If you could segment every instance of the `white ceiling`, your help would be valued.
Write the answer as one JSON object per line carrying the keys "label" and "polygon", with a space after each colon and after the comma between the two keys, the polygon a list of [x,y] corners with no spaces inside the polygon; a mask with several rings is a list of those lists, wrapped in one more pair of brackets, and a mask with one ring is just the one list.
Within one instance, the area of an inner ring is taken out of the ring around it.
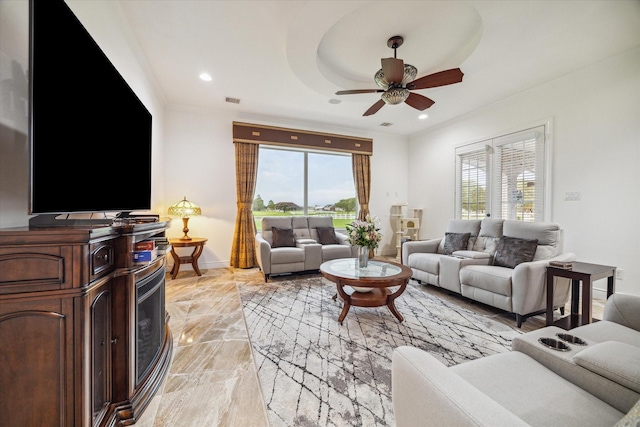
{"label": "white ceiling", "polygon": [[[158,84],[169,104],[238,111],[245,114],[334,125],[377,132],[409,135],[565,75],[586,66],[636,47],[640,44],[640,0],[506,1],[352,1],[288,0],[284,1],[178,0],[118,0],[118,4],[135,35]],[[434,100],[435,104],[425,111],[430,117],[424,121],[416,119],[420,112],[407,105],[386,105],[373,116],[363,117],[364,112],[379,99],[379,93],[335,96],[337,90],[377,88],[373,79],[383,57],[393,57],[393,50],[387,47],[387,40],[394,35],[404,36],[404,43],[397,51],[397,57],[418,68],[418,77],[459,66],[466,75],[460,84],[415,91]],[[197,76],[203,72],[211,73],[213,81],[203,82]],[[240,104],[225,103],[225,97],[239,98]],[[380,127],[382,122],[392,123],[391,127]],[[329,103],[333,99],[340,99],[340,104]]]}

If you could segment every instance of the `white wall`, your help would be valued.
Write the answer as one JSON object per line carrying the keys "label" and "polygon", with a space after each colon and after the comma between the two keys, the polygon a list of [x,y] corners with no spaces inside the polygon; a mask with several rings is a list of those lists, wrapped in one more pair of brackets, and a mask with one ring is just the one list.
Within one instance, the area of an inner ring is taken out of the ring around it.
{"label": "white wall", "polygon": [[[373,215],[379,218],[385,238],[378,252],[395,251],[389,215],[391,203],[395,200],[406,200],[407,178],[407,138],[378,134],[369,134],[358,131],[324,125],[282,120],[265,117],[245,117],[225,112],[173,106],[167,109],[166,115],[165,188],[165,199],[168,206],[185,196],[202,207],[203,215],[189,219],[189,235],[209,238],[199,262],[200,268],[219,268],[229,266],[236,213],[235,154],[232,136],[232,122],[237,121],[369,138],[373,138],[373,155],[371,159],[372,179],[372,196],[370,202],[370,209]],[[171,237],[182,236],[182,221],[176,218],[167,234]],[[188,254],[191,249],[185,248],[181,253]],[[189,269],[189,264],[180,268]]]}
{"label": "white wall", "polygon": [[[640,167],[640,48],[596,64],[487,107],[480,111],[445,124],[428,132],[412,137],[409,146],[409,204],[424,206],[424,226],[421,232],[421,239],[443,236],[447,220],[454,216],[455,159],[453,150],[456,146],[503,134],[552,120],[552,168],[551,221],[560,223],[565,230],[565,251],[574,252],[580,261],[616,266],[623,271],[623,279],[616,282],[616,291],[640,295]],[[564,201],[564,193],[575,191],[581,192],[581,201]],[[603,279],[595,284],[598,289],[607,289]]]}

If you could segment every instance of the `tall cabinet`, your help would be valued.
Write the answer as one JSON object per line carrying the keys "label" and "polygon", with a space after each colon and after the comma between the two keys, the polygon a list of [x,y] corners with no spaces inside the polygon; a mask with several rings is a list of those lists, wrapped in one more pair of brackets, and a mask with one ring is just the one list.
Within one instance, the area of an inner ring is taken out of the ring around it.
{"label": "tall cabinet", "polygon": [[[140,416],[159,387],[168,370],[172,349],[172,341],[164,306],[165,257],[161,256],[146,265],[135,265],[131,255],[136,242],[163,235],[170,223],[162,221],[153,223],[87,227],[18,228],[0,230],[0,367],[0,424],[15,426],[107,426],[130,425]],[[142,317],[139,308],[141,285],[154,276],[155,317],[151,320]],[[150,358],[142,367],[140,361],[140,325],[152,323],[157,337]]]}

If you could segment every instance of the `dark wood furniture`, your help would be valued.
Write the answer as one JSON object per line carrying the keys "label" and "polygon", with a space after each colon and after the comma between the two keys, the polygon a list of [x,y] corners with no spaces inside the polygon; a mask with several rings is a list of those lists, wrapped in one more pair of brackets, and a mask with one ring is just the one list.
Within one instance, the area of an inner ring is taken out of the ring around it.
{"label": "dark wood furniture", "polygon": [[[121,426],[134,424],[149,403],[165,377],[171,360],[172,340],[164,307],[165,257],[161,256],[147,265],[135,265],[131,256],[135,243],[157,235],[162,236],[169,225],[168,220],[154,223],[117,226],[97,226],[1,229],[0,237],[0,425],[15,426]],[[156,311],[154,351],[141,367],[139,357],[141,313],[137,310],[141,289],[135,285],[146,282],[152,276]]]}
{"label": "dark wood furniture", "polygon": [[[386,305],[394,316],[401,322],[404,320],[403,316],[399,313],[395,306],[394,300],[403,293],[412,274],[412,270],[403,265],[391,262],[385,262],[372,260],[368,262],[368,267],[364,269],[358,268],[358,258],[330,260],[320,265],[320,271],[324,277],[336,283],[337,289],[337,294],[333,296],[334,300],[339,297],[344,304],[338,321],[341,325],[351,306],[366,307],[378,307]],[[371,289],[364,292],[357,291],[358,288]],[[389,289],[392,287],[399,287],[394,290]]]}
{"label": "dark wood furniture", "polygon": [[[592,290],[593,282],[607,277],[608,282],[607,287],[607,298],[613,294],[615,290],[615,275],[616,267],[580,262],[573,262],[571,269],[566,269],[550,266],[547,267],[547,299],[546,322],[547,326],[554,325],[567,330],[579,326],[592,323]],[[571,288],[571,311],[569,315],[559,319],[554,322],[553,317],[553,307],[554,277],[562,277],[571,279],[572,283]],[[579,311],[580,299],[582,303],[581,311]]]}
{"label": "dark wood furniture", "polygon": [[[188,240],[177,238],[172,238],[168,239],[171,246],[171,253],[174,263],[171,272],[172,279],[176,279],[181,264],[191,264],[198,277],[202,275],[199,269],[198,260],[202,253],[205,245],[208,239],[195,237]],[[176,247],[184,248],[187,247],[194,247],[193,252],[188,256],[179,256],[175,250]]]}

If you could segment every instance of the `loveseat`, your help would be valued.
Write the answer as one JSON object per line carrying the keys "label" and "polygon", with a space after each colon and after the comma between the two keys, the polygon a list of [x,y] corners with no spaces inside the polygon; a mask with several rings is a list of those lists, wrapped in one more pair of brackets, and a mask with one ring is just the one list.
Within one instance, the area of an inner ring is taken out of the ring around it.
{"label": "loveseat", "polygon": [[[420,282],[438,286],[468,298],[515,314],[518,327],[530,316],[546,311],[546,271],[549,261],[573,261],[577,257],[572,253],[562,253],[563,231],[559,224],[546,222],[528,222],[486,218],[482,220],[449,220],[444,238],[405,242],[402,246],[402,262],[413,270],[412,277]],[[563,310],[569,297],[570,281],[564,278],[555,278],[554,307]]]}
{"label": "loveseat", "polygon": [[270,275],[309,271],[317,271],[323,262],[338,258],[352,258],[357,256],[357,248],[349,244],[347,236],[335,230],[333,226],[333,218],[329,216],[288,216],[286,217],[263,217],[261,225],[261,231],[256,234],[255,240],[258,263],[266,281],[269,281]]}
{"label": "loveseat", "polygon": [[[602,321],[582,326],[566,331],[551,326],[520,335],[513,340],[512,351],[493,355],[448,367],[426,351],[408,346],[399,347],[394,350],[392,361],[392,399],[397,427],[420,426],[638,426],[640,421],[640,296],[614,294],[607,301]],[[566,352],[548,347],[539,342],[539,338],[551,338],[570,347]],[[563,333],[564,341],[557,336]],[[585,341],[582,345],[572,342]]]}

